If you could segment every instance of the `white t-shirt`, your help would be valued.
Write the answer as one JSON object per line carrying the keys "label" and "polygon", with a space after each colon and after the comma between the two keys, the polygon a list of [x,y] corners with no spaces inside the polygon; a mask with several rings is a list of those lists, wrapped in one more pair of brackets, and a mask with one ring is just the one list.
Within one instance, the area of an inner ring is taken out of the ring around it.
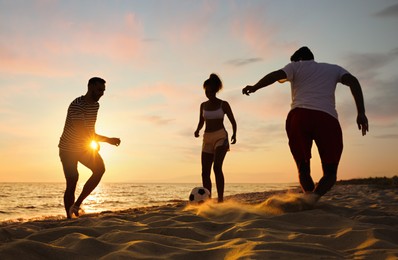
{"label": "white t-shirt", "polygon": [[304,108],[323,111],[333,116],[337,119],[338,115],[335,106],[335,91],[337,83],[340,83],[343,75],[349,73],[343,68],[337,65],[324,63],[319,63],[311,60],[309,61],[303,61],[288,63],[282,70],[287,74],[287,79],[291,84],[292,100],[291,109],[298,108]]}

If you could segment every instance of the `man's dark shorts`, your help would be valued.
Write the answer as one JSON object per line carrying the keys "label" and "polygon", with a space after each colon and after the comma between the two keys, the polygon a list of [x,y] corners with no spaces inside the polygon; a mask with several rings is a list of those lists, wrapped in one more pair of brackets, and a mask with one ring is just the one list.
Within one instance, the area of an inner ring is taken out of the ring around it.
{"label": "man's dark shorts", "polygon": [[312,142],[315,141],[319,152],[322,163],[339,163],[343,148],[343,140],[341,127],[337,119],[325,112],[315,110],[300,108],[295,108],[289,112],[286,122],[286,130],[289,140],[289,146],[292,154],[296,162],[305,161],[309,161],[311,157],[311,152]]}
{"label": "man's dark shorts", "polygon": [[105,166],[103,160],[98,151],[71,152],[63,150],[59,150],[59,155],[62,163],[65,176],[66,179],[73,179],[78,178],[78,172],[77,167],[79,162],[88,168],[93,171],[94,174],[103,174],[105,171]]}

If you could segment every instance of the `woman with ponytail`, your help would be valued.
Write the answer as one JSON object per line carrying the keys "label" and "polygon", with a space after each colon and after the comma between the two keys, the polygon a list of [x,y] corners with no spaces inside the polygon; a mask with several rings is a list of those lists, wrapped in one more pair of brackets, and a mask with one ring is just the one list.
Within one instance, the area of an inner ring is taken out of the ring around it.
{"label": "woman with ponytail", "polygon": [[211,192],[212,186],[210,175],[212,166],[214,171],[218,196],[218,202],[223,202],[224,186],[224,175],[222,169],[223,162],[226,154],[229,149],[229,145],[228,134],[223,123],[224,115],[226,114],[231,123],[233,129],[233,133],[231,137],[231,144],[236,144],[236,137],[237,125],[230,106],[227,102],[216,97],[216,95],[223,87],[220,78],[215,74],[211,74],[209,78],[204,82],[203,87],[208,100],[204,102],[200,105],[199,118],[199,122],[194,135],[199,138],[199,132],[205,124],[201,159],[202,169],[202,185]]}

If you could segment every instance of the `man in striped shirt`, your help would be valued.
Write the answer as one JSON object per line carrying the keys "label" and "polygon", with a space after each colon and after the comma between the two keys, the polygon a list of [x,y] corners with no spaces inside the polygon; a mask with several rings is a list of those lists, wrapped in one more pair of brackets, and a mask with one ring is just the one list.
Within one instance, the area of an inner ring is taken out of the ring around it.
{"label": "man in striped shirt", "polygon": [[[88,89],[86,94],[75,99],[70,105],[68,109],[65,125],[59,144],[59,153],[63,168],[64,173],[66,180],[66,189],[64,195],[64,202],[67,218],[72,218],[74,214],[77,218],[79,215],[80,206],[85,198],[94,190],[99,183],[105,171],[105,166],[102,158],[98,152],[99,148],[98,142],[106,142],[113,145],[118,146],[121,142],[119,138],[110,138],[105,136],[99,135],[95,132],[95,126],[99,105],[98,101],[103,96],[105,89],[105,79],[94,77],[88,81]],[[92,176],[87,180],[81,193],[75,202],[75,191],[79,175],[77,167],[79,162],[89,168],[92,172]],[[92,143],[97,145],[96,149],[92,147]]]}

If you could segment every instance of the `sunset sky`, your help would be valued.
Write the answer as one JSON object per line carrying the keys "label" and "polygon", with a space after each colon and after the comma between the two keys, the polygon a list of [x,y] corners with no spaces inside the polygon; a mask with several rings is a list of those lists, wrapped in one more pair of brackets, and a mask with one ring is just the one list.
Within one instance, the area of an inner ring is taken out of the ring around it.
{"label": "sunset sky", "polygon": [[[337,179],[398,175],[398,0],[370,0],[330,1],[324,0],[240,1],[158,0],[132,1],[58,1],[54,0],[22,1],[0,1],[0,182],[63,182],[64,178],[58,154],[58,141],[63,129],[67,108],[73,99],[86,93],[88,79],[93,76],[103,77],[107,82],[105,95],[101,98],[97,124],[97,133],[112,137],[120,137],[122,142],[119,148],[103,143],[100,149],[107,168],[103,182],[201,182],[200,158],[203,128],[199,139],[193,135],[198,122],[200,103],[206,100],[202,85],[211,72],[217,73],[223,81],[224,88],[217,96],[230,103],[238,125],[237,144],[233,145],[224,162],[224,171],[226,182],[266,183],[297,182],[296,168],[288,147],[284,124],[291,103],[289,83],[272,85],[248,97],[241,94],[241,88],[255,83],[268,72],[284,67],[295,50],[302,46],[308,46],[313,52],[317,61],[340,64],[359,79],[364,93],[366,110],[371,130],[364,138],[356,125],[356,107],[348,87],[339,84],[336,91],[337,108],[344,135],[344,149]],[[312,166],[314,179],[318,180],[322,174],[318,153],[314,144]],[[81,181],[86,181],[90,172],[81,166]],[[226,130],[232,133],[231,125],[225,118]]]}

